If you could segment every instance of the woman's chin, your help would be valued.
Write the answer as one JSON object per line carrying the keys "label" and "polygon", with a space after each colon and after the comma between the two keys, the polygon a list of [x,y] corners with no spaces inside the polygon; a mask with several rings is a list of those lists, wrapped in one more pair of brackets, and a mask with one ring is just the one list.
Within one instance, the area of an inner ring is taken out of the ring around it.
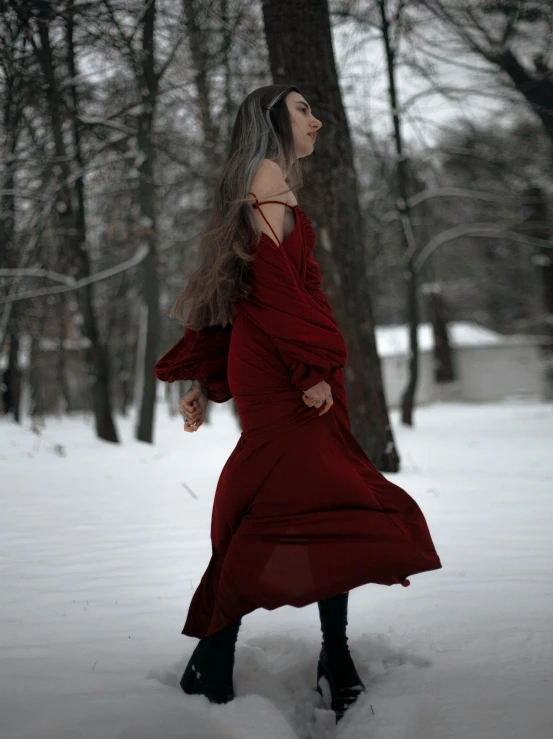
{"label": "woman's chin", "polygon": [[310,146],[305,148],[302,152],[298,154],[298,158],[300,158],[308,156],[312,154],[315,148],[314,143]]}

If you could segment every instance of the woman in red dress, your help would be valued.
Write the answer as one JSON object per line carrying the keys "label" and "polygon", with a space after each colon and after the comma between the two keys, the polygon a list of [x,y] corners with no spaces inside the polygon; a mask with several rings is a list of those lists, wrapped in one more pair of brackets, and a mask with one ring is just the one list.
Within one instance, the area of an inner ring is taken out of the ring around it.
{"label": "woman in red dress", "polygon": [[[199,260],[172,312],[185,324],[184,337],[157,362],[156,375],[162,381],[194,380],[181,405],[186,432],[197,432],[204,420],[208,399],[221,403],[234,397],[243,431],[219,478],[214,501],[211,530],[212,557],[191,602],[182,634],[200,638],[180,682],[185,693],[206,695],[213,702],[223,703],[234,698],[232,678],[235,644],[242,617],[258,608],[274,609],[284,605],[299,607],[318,602],[323,640],[317,671],[317,689],[323,676],[329,683],[332,707],[338,720],[364,689],[348,649],[346,633],[348,590],[369,583],[410,585],[407,576],[442,567],[418,504],[401,488],[384,477],[369,460],[351,432],[342,370],[347,364],[347,348],[321,284],[319,268],[313,254],[316,238],[310,219],[294,197],[301,184],[300,159],[313,153],[320,123],[297,88],[290,86],[265,86],[248,95],[237,113],[227,161],[217,184],[211,218],[200,245]],[[184,306],[191,302],[187,320]]]}

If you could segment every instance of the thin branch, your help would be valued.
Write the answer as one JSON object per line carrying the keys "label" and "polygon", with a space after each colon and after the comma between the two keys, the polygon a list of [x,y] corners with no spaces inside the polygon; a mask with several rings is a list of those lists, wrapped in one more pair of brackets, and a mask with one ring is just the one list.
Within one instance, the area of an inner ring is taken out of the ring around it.
{"label": "thin branch", "polygon": [[131,136],[135,135],[136,131],[120,123],[102,118],[87,117],[78,115],[77,118],[82,125],[93,126],[102,126],[113,129]]}
{"label": "thin branch", "polygon": [[66,285],[74,286],[75,280],[73,277],[42,268],[0,268],[0,277],[41,277],[65,284]]}
{"label": "thin branch", "polygon": [[434,251],[444,244],[467,235],[487,238],[492,237],[512,240],[525,245],[541,248],[549,248],[553,249],[553,241],[523,235],[509,229],[503,229],[496,224],[490,223],[476,223],[474,224],[462,224],[443,231],[428,242],[414,262],[414,269],[419,270]]}
{"label": "thin branch", "polygon": [[109,16],[118,33],[121,40],[128,51],[132,69],[133,69],[136,79],[140,73],[140,66],[137,61],[135,51],[132,44],[132,37],[136,31],[136,27],[131,37],[127,37],[116,16],[115,12],[112,7],[110,0],[102,0],[105,6]]}
{"label": "thin branch", "polygon": [[135,26],[133,29],[129,38],[129,42],[132,42],[143,21],[145,14],[149,11],[150,7],[155,0],[148,0],[148,2],[144,4],[136,20]]}
{"label": "thin branch", "polygon": [[108,279],[122,272],[129,270],[141,263],[149,255],[149,249],[148,245],[141,245],[137,250],[133,257],[126,261],[88,277],[77,281],[70,285],[65,285],[53,288],[46,288],[10,295],[4,298],[0,298],[0,304],[9,303],[20,300],[24,300],[32,298],[63,293],[76,290],[91,284]]}
{"label": "thin branch", "polygon": [[518,0],[515,8],[509,7],[509,11],[507,21],[500,42],[500,48],[502,52],[506,50],[507,43],[510,39],[515,26],[519,18],[522,3]]}
{"label": "thin branch", "polygon": [[[478,200],[506,205],[510,202],[519,203],[521,198],[520,194],[516,193],[512,195],[496,195],[483,191],[468,190],[463,188],[449,186],[435,189],[428,189],[417,193],[409,198],[407,202],[409,207],[412,208],[424,202],[435,198],[444,197],[470,198]],[[383,215],[380,220],[385,223],[390,223],[399,218],[398,214],[396,210],[390,210]]]}
{"label": "thin branch", "polygon": [[432,14],[441,19],[445,18],[455,29],[455,31],[469,46],[472,50],[480,54],[493,63],[493,58],[490,58],[490,53],[477,42],[470,33],[467,33],[458,20],[453,17],[445,8],[443,3],[436,0],[421,0],[421,2]]}
{"label": "thin branch", "polygon": [[165,61],[159,70],[156,74],[157,83],[159,82],[172,62],[178,49],[181,44],[183,40],[183,34],[179,32],[179,35],[175,43],[169,53]]}

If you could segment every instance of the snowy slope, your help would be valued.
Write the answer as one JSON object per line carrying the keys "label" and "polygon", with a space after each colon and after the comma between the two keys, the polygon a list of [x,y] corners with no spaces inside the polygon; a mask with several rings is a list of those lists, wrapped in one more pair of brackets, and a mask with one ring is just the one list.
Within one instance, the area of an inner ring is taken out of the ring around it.
{"label": "snowy slope", "polygon": [[235,676],[237,700],[225,706],[210,706],[204,698],[184,696],[177,684],[196,641],[180,635],[189,601],[210,556],[209,528],[212,499],[219,473],[240,433],[226,406],[213,406],[213,424],[185,436],[179,418],[170,419],[161,407],[155,447],[132,441],[132,423],[120,421],[125,444],[117,447],[95,440],[90,420],[49,421],[42,437],[6,422],[0,423],[1,516],[0,527],[1,620],[0,737],[10,739],[356,739],[549,739],[553,736],[552,674],[553,624],[553,413],[550,406],[534,404],[440,405],[418,410],[416,430],[401,429],[392,415],[402,456],[402,473],[391,477],[421,504],[443,563],[443,570],[412,576],[410,588],[367,585],[350,593],[350,645],[368,692],[336,728],[332,713],[324,709],[313,689],[320,636],[316,605],[301,609],[260,610],[246,617],[239,638]]}

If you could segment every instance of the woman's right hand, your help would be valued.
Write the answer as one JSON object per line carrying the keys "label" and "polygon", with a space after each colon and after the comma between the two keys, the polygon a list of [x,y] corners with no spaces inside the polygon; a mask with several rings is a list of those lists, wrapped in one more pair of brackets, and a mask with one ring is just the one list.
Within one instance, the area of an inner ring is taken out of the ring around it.
{"label": "woman's right hand", "polygon": [[331,386],[323,380],[318,383],[314,386],[303,392],[303,400],[306,405],[312,407],[323,408],[319,414],[320,416],[327,412],[333,406],[333,401],[331,391]]}
{"label": "woman's right hand", "polygon": [[194,383],[188,392],[185,394],[180,403],[180,410],[181,416],[185,419],[184,428],[184,432],[195,432],[202,425],[205,418],[206,409],[209,401],[208,396],[200,384]]}

